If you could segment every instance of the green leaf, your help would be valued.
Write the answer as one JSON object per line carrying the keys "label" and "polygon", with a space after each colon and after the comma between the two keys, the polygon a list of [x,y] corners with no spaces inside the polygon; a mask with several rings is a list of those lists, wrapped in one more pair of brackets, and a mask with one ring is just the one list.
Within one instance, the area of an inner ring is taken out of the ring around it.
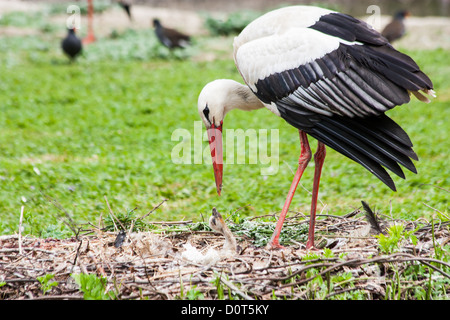
{"label": "green leaf", "polygon": [[84,294],[83,298],[86,300],[112,300],[116,298],[116,297],[113,291],[106,291],[107,278],[102,277],[98,277],[94,274],[85,274],[71,274],[71,276],[80,287],[80,289]]}

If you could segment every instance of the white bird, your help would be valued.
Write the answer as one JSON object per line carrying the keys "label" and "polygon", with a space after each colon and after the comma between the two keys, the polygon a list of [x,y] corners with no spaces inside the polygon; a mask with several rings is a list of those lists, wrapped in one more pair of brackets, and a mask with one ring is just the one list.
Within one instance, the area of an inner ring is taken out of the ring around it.
{"label": "white bird", "polygon": [[266,107],[299,130],[301,146],[299,165],[269,245],[272,248],[281,248],[279,237],[285,217],[300,179],[311,157],[307,134],[318,140],[318,148],[314,156],[315,168],[307,249],[314,248],[314,233],[316,206],[321,172],[326,152],[326,145],[363,166],[395,192],[395,185],[385,168],[404,178],[404,174],[399,164],[416,174],[416,169],[411,159],[418,160],[408,136],[402,128],[383,113],[408,101],[412,92],[421,101],[430,102],[423,93],[434,96],[433,86],[431,81],[410,57],[395,50],[380,33],[364,22],[348,15],[325,9],[311,6],[291,6],[269,12],[250,23],[234,40],[234,57],[235,63],[246,85],[227,79],[216,80],[206,85],[198,97],[198,110],[208,132],[217,191],[220,196],[222,185],[223,158],[222,143],[222,130],[224,117],[231,109],[254,110]]}

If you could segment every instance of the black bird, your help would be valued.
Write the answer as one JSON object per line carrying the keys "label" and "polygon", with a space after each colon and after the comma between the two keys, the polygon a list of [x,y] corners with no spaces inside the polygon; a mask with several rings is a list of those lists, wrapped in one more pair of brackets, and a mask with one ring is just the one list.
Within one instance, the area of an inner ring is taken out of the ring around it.
{"label": "black bird", "polygon": [[128,16],[130,20],[132,20],[131,9],[131,5],[130,1],[124,0],[122,1],[118,1],[118,4],[124,9]]}
{"label": "black bird", "polygon": [[185,48],[190,45],[190,36],[182,33],[176,30],[164,27],[160,23],[159,19],[153,19],[153,26],[155,27],[155,31],[156,35],[162,44],[170,49],[179,48]]}
{"label": "black bird", "polygon": [[392,43],[394,41],[399,39],[404,35],[406,30],[405,31],[404,19],[409,16],[410,16],[410,14],[407,10],[404,10],[397,12],[390,23],[386,25],[382,32],[382,34],[388,41]]}
{"label": "black bird", "polygon": [[64,52],[72,61],[81,53],[82,49],[82,43],[80,39],[76,36],[74,27],[70,29],[68,29],[68,33],[67,35],[62,41],[61,45]]}

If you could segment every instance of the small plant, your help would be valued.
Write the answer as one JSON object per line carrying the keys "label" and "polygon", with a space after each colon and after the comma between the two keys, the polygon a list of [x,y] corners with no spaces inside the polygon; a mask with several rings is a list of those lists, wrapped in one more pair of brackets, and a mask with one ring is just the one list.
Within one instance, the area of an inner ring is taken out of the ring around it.
{"label": "small plant", "polygon": [[202,291],[197,290],[197,286],[195,284],[185,295],[185,289],[182,277],[181,278],[181,274],[179,274],[180,282],[180,294],[179,298],[182,300],[202,300],[204,299],[204,295],[200,292]]}
{"label": "small plant", "polygon": [[186,299],[191,300],[203,300],[204,298],[204,296],[202,292],[197,289],[197,286],[193,286],[187,293],[186,295]]}
{"label": "small plant", "polygon": [[225,298],[224,292],[224,288],[222,282],[220,281],[220,277],[223,275],[217,275],[215,279],[211,281],[214,285],[215,284],[217,292],[217,299],[220,300],[224,300]]}
{"label": "small plant", "polygon": [[84,293],[83,298],[86,300],[112,300],[116,299],[116,294],[112,291],[106,291],[106,287],[107,279],[103,277],[98,277],[94,274],[71,274],[71,276],[80,287],[80,290]]}
{"label": "small plant", "polygon": [[406,231],[403,225],[395,224],[387,229],[388,235],[382,234],[375,236],[378,240],[379,248],[383,253],[388,254],[398,251],[403,241],[410,240],[415,246],[417,243],[417,239],[413,233],[417,230]]}
{"label": "small plant", "polygon": [[232,290],[227,290],[228,292],[228,296],[225,295],[225,289],[226,291],[224,284],[221,279],[225,276],[227,281],[229,277],[223,274],[216,274],[216,276],[213,280],[209,281],[214,285],[216,286],[217,295],[217,299],[220,300],[239,300],[239,299],[238,295],[234,294],[233,294]]}
{"label": "small plant", "polygon": [[[251,239],[254,245],[258,247],[266,246],[273,233],[274,227],[274,223],[261,220],[262,219],[253,220],[245,218],[236,218],[236,216],[231,216],[233,221],[239,220],[239,224],[235,223],[228,225],[233,233],[238,236],[245,236]],[[283,228],[280,238],[280,242],[283,246],[297,242],[305,242],[307,237],[308,227],[306,224],[294,225],[296,224],[291,225],[286,223]]]}
{"label": "small plant", "polygon": [[49,281],[54,278],[54,275],[52,274],[46,274],[46,275],[41,277],[37,277],[37,279],[40,283],[41,285],[41,289],[44,295],[54,287],[58,285],[58,282],[56,281]]}

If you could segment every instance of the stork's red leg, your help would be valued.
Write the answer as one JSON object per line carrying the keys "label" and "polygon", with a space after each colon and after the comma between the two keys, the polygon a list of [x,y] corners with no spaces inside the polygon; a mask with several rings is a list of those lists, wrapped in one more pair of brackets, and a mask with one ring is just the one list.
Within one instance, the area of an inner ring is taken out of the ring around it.
{"label": "stork's red leg", "polygon": [[285,218],[299,182],[305,169],[307,166],[311,158],[311,151],[307,137],[306,133],[300,130],[299,131],[301,147],[301,153],[299,159],[299,165],[293,181],[290,188],[288,195],[277,223],[273,234],[268,245],[271,248],[282,248],[279,242],[279,238],[280,234]]}
{"label": "stork's red leg", "polygon": [[318,148],[315,154],[314,153],[315,171],[314,176],[312,197],[310,217],[310,221],[308,239],[306,245],[306,249],[314,248],[314,233],[315,225],[316,211],[318,195],[321,174],[322,168],[326,154],[326,149],[324,144],[318,141]]}

